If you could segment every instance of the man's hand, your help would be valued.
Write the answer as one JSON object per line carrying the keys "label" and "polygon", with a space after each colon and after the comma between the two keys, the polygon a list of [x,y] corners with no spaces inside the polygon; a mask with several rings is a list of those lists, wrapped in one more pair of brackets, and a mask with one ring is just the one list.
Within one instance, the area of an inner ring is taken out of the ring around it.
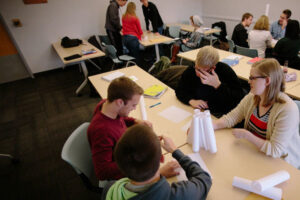
{"label": "man's hand", "polygon": [[151,128],[153,128],[153,126],[151,122],[146,120],[143,120],[135,119],[135,123],[138,124],[142,124],[147,126]]}
{"label": "man's hand", "polygon": [[160,136],[161,141],[161,145],[167,152],[172,153],[177,149],[176,145],[174,143],[171,138],[163,136]]}
{"label": "man's hand", "polygon": [[216,74],[214,70],[212,70],[211,74],[205,71],[200,69],[200,71],[199,75],[202,83],[206,85],[209,85],[215,88],[216,90],[221,84],[221,83],[219,79],[217,74]]}
{"label": "man's hand", "polygon": [[193,99],[189,101],[189,104],[194,108],[203,109],[207,109],[209,108],[207,102],[208,101],[199,100],[195,100]]}
{"label": "man's hand", "polygon": [[174,160],[175,161],[170,161],[162,167],[160,169],[160,173],[161,175],[166,177],[167,178],[173,177],[174,176],[179,175],[179,174],[178,170],[177,170],[180,166],[178,162]]}
{"label": "man's hand", "polygon": [[158,32],[156,32],[155,35],[158,36],[161,34]]}
{"label": "man's hand", "polygon": [[281,26],[282,30],[285,29],[286,25],[287,27],[287,20],[283,20],[282,24],[282,28]]}
{"label": "man's hand", "polygon": [[232,134],[238,139],[247,139],[249,133],[250,134],[252,133],[248,131],[249,130],[238,128],[234,129],[233,128]]}

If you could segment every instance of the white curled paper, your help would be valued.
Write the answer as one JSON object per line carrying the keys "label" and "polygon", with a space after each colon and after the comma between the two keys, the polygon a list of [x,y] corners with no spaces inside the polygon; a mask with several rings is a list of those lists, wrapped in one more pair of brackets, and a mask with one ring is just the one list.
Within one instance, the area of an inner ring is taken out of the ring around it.
{"label": "white curled paper", "polygon": [[140,109],[142,117],[143,120],[147,120],[147,114],[145,106],[145,104],[143,94],[140,99]]}

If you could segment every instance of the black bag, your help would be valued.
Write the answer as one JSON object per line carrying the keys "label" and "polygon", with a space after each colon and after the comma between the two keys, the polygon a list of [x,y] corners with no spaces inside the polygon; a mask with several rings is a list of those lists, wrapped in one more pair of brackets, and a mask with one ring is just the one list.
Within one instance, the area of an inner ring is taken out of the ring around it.
{"label": "black bag", "polygon": [[65,48],[75,47],[80,45],[81,43],[82,45],[82,40],[78,39],[70,39],[70,38],[66,36],[67,37],[62,38],[61,42],[61,46],[63,46]]}

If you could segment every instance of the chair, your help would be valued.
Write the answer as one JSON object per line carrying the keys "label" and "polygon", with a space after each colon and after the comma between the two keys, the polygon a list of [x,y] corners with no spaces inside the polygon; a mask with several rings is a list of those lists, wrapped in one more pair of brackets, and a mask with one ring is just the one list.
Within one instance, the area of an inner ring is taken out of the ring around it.
{"label": "chair", "polygon": [[234,40],[228,39],[227,38],[229,46],[229,50],[230,52],[234,52],[235,46],[234,42],[232,41]]}
{"label": "chair", "polygon": [[[181,27],[179,26],[171,26],[168,28],[169,36],[171,37],[175,39],[175,40],[179,40],[180,38],[179,39],[180,35],[180,31]],[[171,42],[166,42],[163,44],[169,45],[174,43],[174,41],[169,41]]]}
{"label": "chair", "polygon": [[241,47],[237,45],[235,45],[236,49],[236,53],[242,55],[247,56],[252,58],[257,57],[258,57],[258,53],[257,49],[251,49],[243,47]]}
{"label": "chair", "polygon": [[108,36],[106,35],[99,35],[100,42],[105,44],[106,45],[112,45],[112,44]]}
{"label": "chair", "polygon": [[113,67],[112,65],[112,71],[115,65],[117,65],[124,64],[122,63],[126,62],[126,67],[128,67],[130,63],[131,64],[136,65],[136,63],[132,60],[135,60],[135,58],[130,56],[126,55],[117,56],[117,51],[113,45],[109,45],[101,44],[104,45],[105,52],[107,56],[111,58],[114,63]]}
{"label": "chair", "polygon": [[103,189],[93,185],[91,181],[92,178],[95,177],[93,164],[92,161],[92,155],[87,137],[87,131],[89,124],[90,123],[86,122],[82,124],[75,130],[73,132],[69,137],[65,143],[63,147],[61,155],[62,159],[72,166],[73,168],[80,177],[82,180],[84,184],[89,190],[94,192],[101,193]]}

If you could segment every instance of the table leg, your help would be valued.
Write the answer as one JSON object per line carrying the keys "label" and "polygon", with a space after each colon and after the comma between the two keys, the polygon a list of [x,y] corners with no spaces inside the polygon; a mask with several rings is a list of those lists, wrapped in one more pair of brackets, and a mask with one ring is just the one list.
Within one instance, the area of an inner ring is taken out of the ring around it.
{"label": "table leg", "polygon": [[156,57],[156,61],[157,63],[160,59],[159,48],[158,44],[155,44]]}
{"label": "table leg", "polygon": [[88,71],[86,65],[84,61],[81,61],[80,64],[82,70],[84,74],[85,79],[84,80],[81,84],[76,91],[76,95],[80,95],[80,91],[85,87],[88,81]]}
{"label": "table leg", "polygon": [[212,47],[212,34],[210,34],[210,44]]}

